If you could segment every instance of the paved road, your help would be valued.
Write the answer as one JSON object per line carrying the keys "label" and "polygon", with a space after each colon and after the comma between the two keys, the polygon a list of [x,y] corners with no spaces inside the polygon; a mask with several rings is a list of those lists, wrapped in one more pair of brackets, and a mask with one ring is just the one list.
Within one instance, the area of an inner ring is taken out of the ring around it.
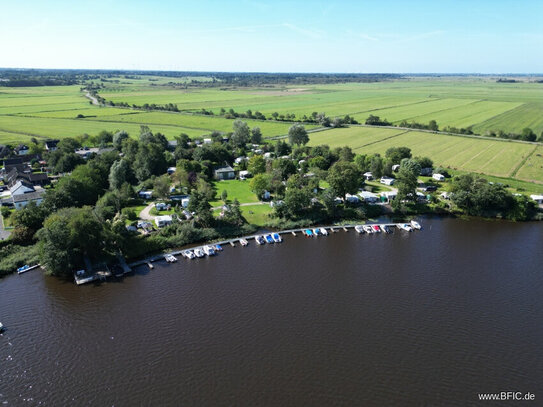
{"label": "paved road", "polygon": [[0,216],[0,240],[4,240],[10,237],[11,231],[7,230],[4,229],[4,225],[3,218],[4,217]]}
{"label": "paved road", "polygon": [[150,211],[154,206],[154,204],[156,203],[152,202],[144,208],[139,214],[139,218],[143,220],[150,220],[150,221],[154,220],[155,216],[150,215]]}

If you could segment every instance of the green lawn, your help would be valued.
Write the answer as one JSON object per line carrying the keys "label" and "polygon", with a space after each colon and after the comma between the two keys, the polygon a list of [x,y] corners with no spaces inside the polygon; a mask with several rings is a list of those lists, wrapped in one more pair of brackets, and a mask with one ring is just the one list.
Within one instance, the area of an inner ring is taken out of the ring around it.
{"label": "green lawn", "polygon": [[211,202],[212,207],[220,206],[224,205],[221,199],[222,190],[226,190],[228,195],[228,202],[232,202],[236,197],[241,204],[246,203],[255,203],[259,201],[255,194],[250,189],[250,181],[248,180],[243,181],[237,180],[226,180],[222,181],[215,181],[213,184],[216,194],[217,199]]}

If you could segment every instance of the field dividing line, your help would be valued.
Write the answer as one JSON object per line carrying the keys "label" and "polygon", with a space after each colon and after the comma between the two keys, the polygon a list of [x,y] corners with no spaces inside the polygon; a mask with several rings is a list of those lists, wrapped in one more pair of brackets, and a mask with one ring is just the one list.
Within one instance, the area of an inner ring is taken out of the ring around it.
{"label": "field dividing line", "polygon": [[[504,147],[493,157],[489,160],[481,167],[477,170],[482,171],[484,171],[484,168],[488,166],[490,164],[504,152],[507,148],[508,147]],[[499,176],[501,176],[502,175],[497,175]],[[494,174],[496,175],[498,174]]]}
{"label": "field dividing line", "polygon": [[46,139],[52,138],[47,136],[24,132],[18,131],[20,132],[14,132],[14,131],[1,128],[0,127],[0,131],[7,133],[9,133],[15,135],[20,135],[33,137],[48,140]]}
{"label": "field dividing line", "polygon": [[526,163],[530,157],[534,154],[537,149],[537,146],[535,146],[532,151],[529,152],[525,158],[520,161],[520,162],[513,170],[510,174],[509,177],[513,178],[514,177],[515,177],[518,172]]}
{"label": "field dividing line", "polygon": [[359,149],[365,147],[385,141],[399,136],[410,132],[412,130],[407,130],[409,131],[404,131],[382,139],[365,144],[355,147],[353,150]]}
{"label": "field dividing line", "polygon": [[488,150],[495,145],[491,144],[489,144],[486,148],[482,150],[474,156],[473,156],[463,163],[458,165],[464,166]]}
{"label": "field dividing line", "polygon": [[419,104],[427,103],[436,101],[440,100],[444,100],[441,98],[434,98],[436,99],[428,100],[422,100],[420,101],[407,103],[403,104],[389,105],[381,107],[368,109],[360,111],[347,113],[347,114],[351,115],[370,112],[388,109],[403,107]]}
{"label": "field dividing line", "polygon": [[[474,100],[474,101],[450,108],[445,108],[434,111],[427,113],[409,117],[401,120],[413,120],[419,117],[425,116],[427,115],[434,114],[458,108],[462,108],[470,105],[476,103],[482,102],[484,100]],[[400,120],[395,121],[400,123]]]}

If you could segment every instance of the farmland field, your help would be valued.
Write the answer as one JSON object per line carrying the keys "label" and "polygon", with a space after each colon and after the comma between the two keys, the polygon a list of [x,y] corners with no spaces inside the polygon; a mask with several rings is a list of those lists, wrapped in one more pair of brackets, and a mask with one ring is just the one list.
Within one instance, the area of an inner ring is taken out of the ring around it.
{"label": "farmland field", "polygon": [[[364,127],[352,127],[341,129],[335,129],[310,134],[310,145],[328,144],[332,147],[350,146],[358,154],[368,154],[379,153],[383,155],[389,147],[407,146],[411,149],[414,156],[429,156],[437,165],[465,171],[469,171],[504,177],[513,177],[543,183],[543,177],[541,153],[542,147],[533,144],[513,142],[498,139],[491,140],[474,137],[468,137],[441,135],[426,132],[408,131],[401,132],[390,129],[380,129]],[[533,153],[536,148],[540,155]],[[522,165],[516,174],[515,170]],[[528,156],[527,162],[523,164]]]}
{"label": "farmland field", "polygon": [[[216,131],[232,131],[232,120],[217,116],[197,114],[203,108],[219,114],[221,108],[242,113],[250,109],[253,113],[259,111],[269,117],[274,111],[280,115],[293,114],[298,118],[317,112],[324,112],[331,117],[349,115],[362,122],[372,113],[397,124],[404,120],[425,123],[435,119],[439,126],[471,127],[478,133],[501,130],[520,133],[524,127],[531,127],[539,136],[543,131],[543,84],[527,81],[515,83],[497,83],[494,78],[463,77],[453,78],[408,78],[383,82],[285,86],[188,88],[184,85],[191,80],[208,81],[212,78],[176,78],[141,76],[137,77],[108,77],[98,94],[110,102],[136,104],[176,104],[182,112],[146,111],[123,107],[102,107],[91,105],[79,85],[42,87],[0,88],[0,143],[18,144],[34,137],[41,139],[94,134],[104,131],[125,130],[135,138],[141,125],[148,125],[153,131],[164,133],[169,140],[183,132],[194,138]],[[347,129],[328,130],[311,134],[311,144],[349,145],[357,152],[385,152],[388,147],[404,145],[411,147],[415,155],[428,155],[438,164],[461,170],[479,172],[491,175],[543,182],[541,148],[536,151],[533,145],[500,141],[441,135],[398,129],[352,127]],[[246,120],[250,127],[260,127],[265,138],[286,135],[291,122]],[[310,129],[318,126],[306,125]]]}

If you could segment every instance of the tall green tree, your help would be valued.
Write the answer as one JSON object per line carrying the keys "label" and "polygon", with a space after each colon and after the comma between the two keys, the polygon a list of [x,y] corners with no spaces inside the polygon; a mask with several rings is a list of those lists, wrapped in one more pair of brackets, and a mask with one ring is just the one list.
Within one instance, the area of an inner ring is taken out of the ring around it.
{"label": "tall green tree", "polygon": [[327,180],[330,185],[340,196],[345,197],[347,193],[355,193],[362,184],[362,175],[357,166],[353,163],[345,161],[338,161],[329,169],[328,173]]}
{"label": "tall green tree", "polygon": [[305,145],[309,141],[309,137],[306,130],[304,126],[300,124],[295,124],[290,127],[288,133],[289,143],[292,145],[296,144],[297,145]]}
{"label": "tall green tree", "polygon": [[233,123],[233,133],[230,139],[232,143],[236,146],[241,147],[245,146],[245,144],[249,142],[251,137],[251,133],[249,127],[246,122],[239,119],[235,119]]}

